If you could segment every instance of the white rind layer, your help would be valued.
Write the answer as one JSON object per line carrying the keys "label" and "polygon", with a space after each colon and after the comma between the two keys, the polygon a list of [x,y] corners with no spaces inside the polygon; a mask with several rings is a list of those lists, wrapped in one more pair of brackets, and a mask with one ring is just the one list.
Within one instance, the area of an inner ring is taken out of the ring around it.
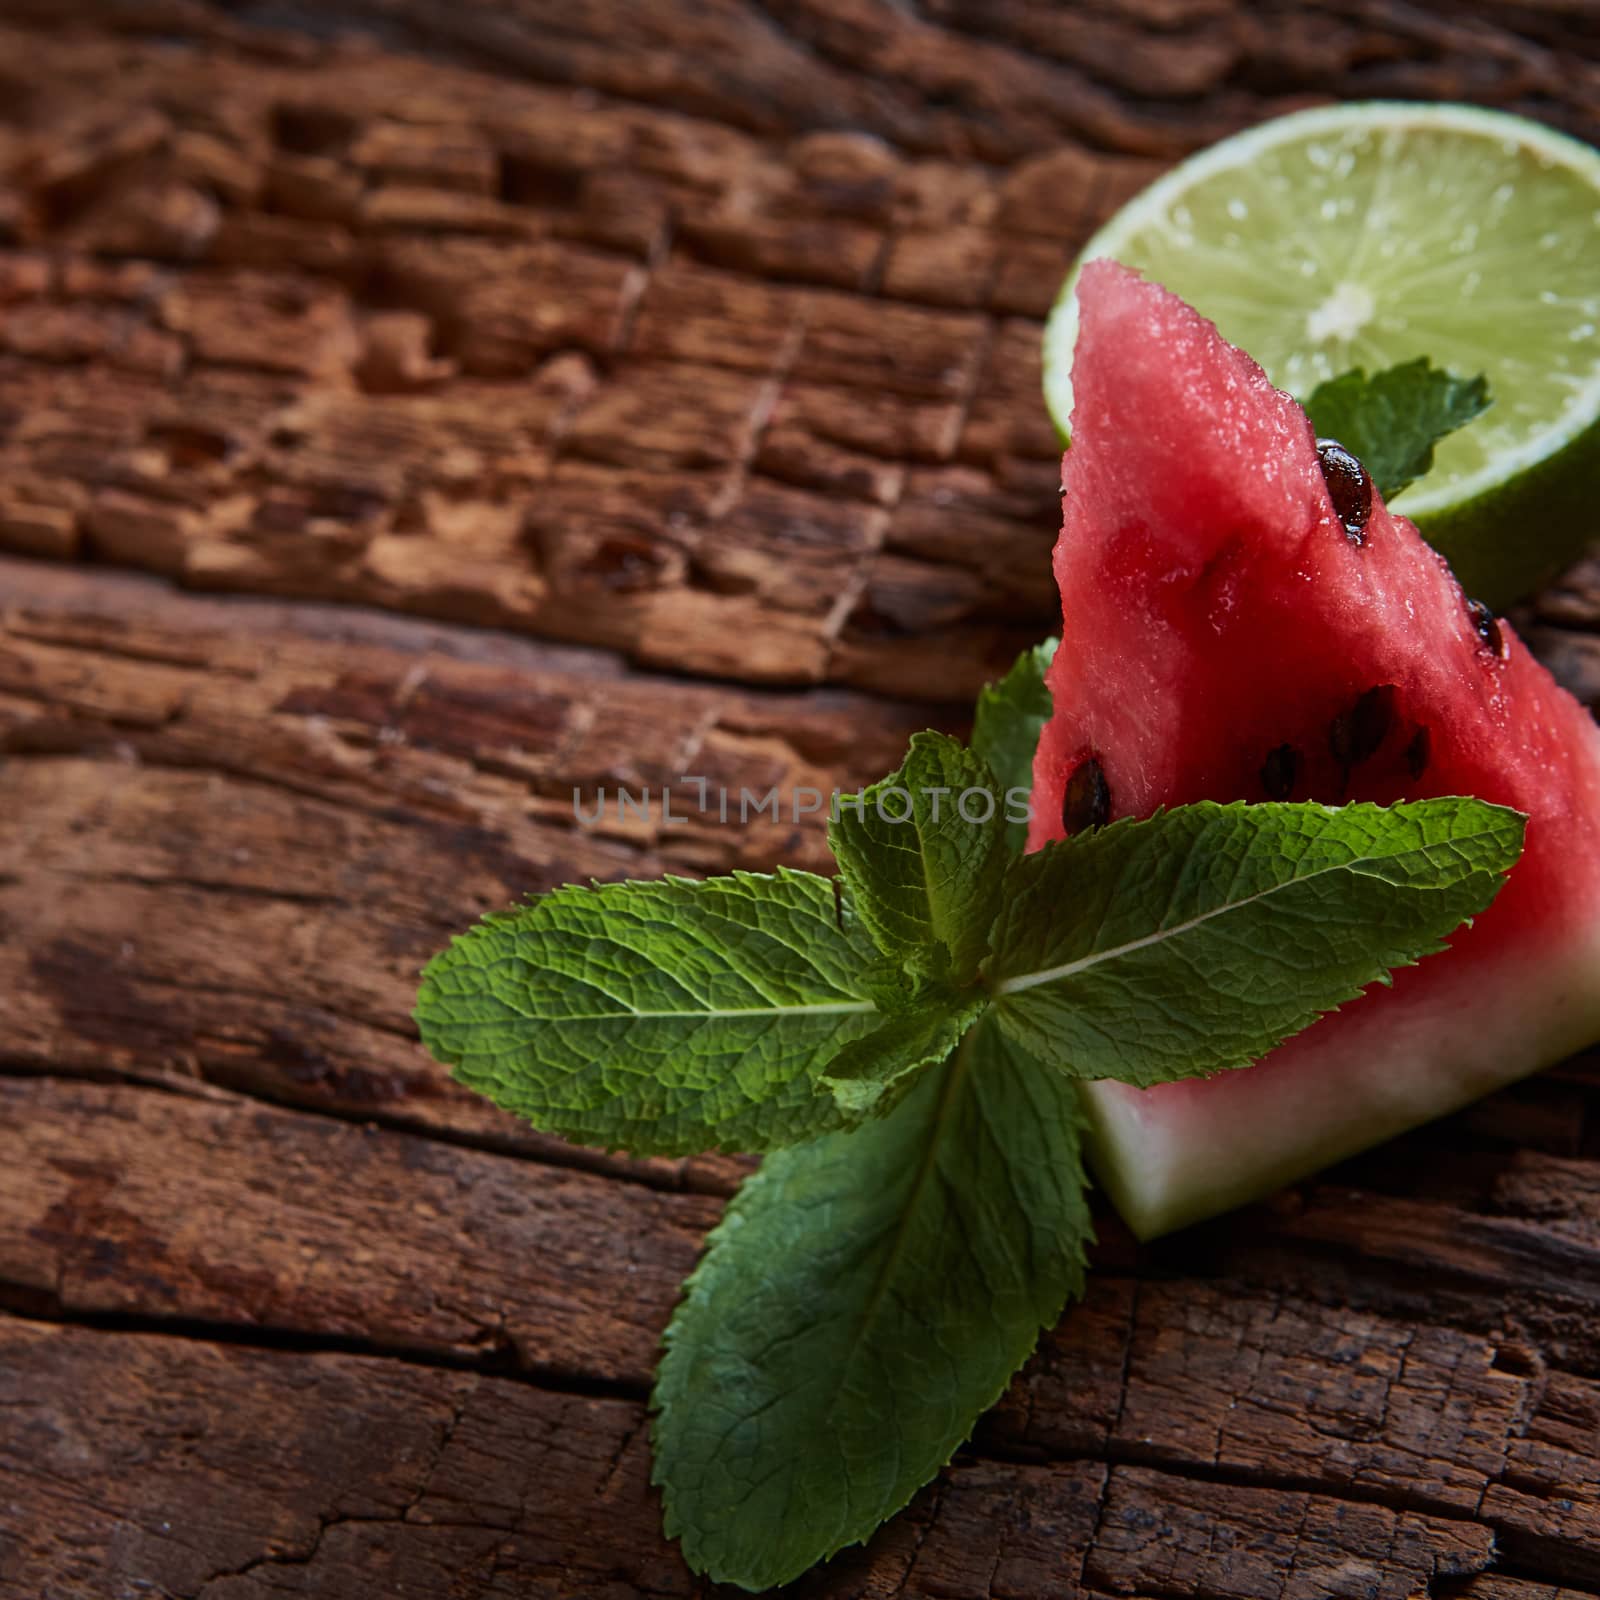
{"label": "white rind layer", "polygon": [[1397,985],[1427,978],[1413,1002],[1403,994],[1366,997],[1341,1011],[1336,1027],[1314,1027],[1254,1066],[1202,1082],[1174,1084],[1141,1091],[1107,1081],[1084,1085],[1091,1126],[1091,1156],[1097,1177],[1134,1233],[1145,1240],[1244,1204],[1471,1102],[1600,1039],[1600,906],[1598,902],[1586,933],[1561,940],[1560,949],[1467,963],[1457,976],[1420,968],[1397,975]]}

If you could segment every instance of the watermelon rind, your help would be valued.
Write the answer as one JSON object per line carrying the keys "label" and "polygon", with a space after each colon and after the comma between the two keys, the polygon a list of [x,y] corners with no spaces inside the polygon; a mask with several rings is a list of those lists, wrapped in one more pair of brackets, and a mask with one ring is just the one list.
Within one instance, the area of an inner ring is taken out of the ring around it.
{"label": "watermelon rind", "polygon": [[1388,1010],[1347,1007],[1338,1031],[1313,1029],[1248,1071],[1207,1080],[1182,1119],[1151,1117],[1150,1093],[1107,1081],[1083,1085],[1094,1174],[1135,1236],[1145,1241],[1245,1205],[1441,1116],[1571,1055],[1600,1037],[1600,920],[1598,914],[1590,937],[1534,962],[1504,966],[1492,979],[1498,1004],[1485,1004],[1483,972],[1470,973],[1457,1017],[1438,1004],[1405,1036]]}

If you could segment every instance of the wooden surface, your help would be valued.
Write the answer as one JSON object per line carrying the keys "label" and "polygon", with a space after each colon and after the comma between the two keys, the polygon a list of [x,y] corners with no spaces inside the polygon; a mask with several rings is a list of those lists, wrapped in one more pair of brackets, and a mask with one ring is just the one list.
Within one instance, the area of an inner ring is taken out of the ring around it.
{"label": "wooden surface", "polygon": [[[853,785],[889,769],[913,728],[960,725],[973,686],[1050,623],[1056,448],[1036,394],[1039,319],[1087,230],[1169,159],[1259,116],[1328,95],[1471,96],[1600,136],[1600,30],[1582,0],[1249,6],[1215,0],[970,4],[955,0],[342,0],[337,4],[10,0],[0,6],[0,551],[0,763],[0,1595],[29,1600],[666,1596],[704,1593],[660,1535],[643,1424],[656,1339],[739,1161],[627,1162],[544,1139],[458,1089],[419,1051],[408,1016],[418,965],[473,914],[569,879],[824,862],[814,823],[578,828],[571,794],[698,773],[734,788]],[[1106,1216],[1093,1285],[942,1477],[876,1539],[796,1587],[813,1596],[1547,1599],[1600,1594],[1600,1055],[1589,1055],[1252,1210],[1141,1250]],[[1559,677],[1600,704],[1600,562],[1590,562],[1518,618]]]}

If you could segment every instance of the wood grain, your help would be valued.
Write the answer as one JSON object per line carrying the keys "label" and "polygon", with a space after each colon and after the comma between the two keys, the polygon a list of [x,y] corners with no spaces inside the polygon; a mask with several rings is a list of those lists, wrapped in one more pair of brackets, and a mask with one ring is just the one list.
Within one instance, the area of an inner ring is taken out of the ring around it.
{"label": "wood grain", "polygon": [[[619,1162],[545,1140],[456,1085],[416,1047],[410,1016],[419,966],[473,916],[567,881],[828,864],[821,810],[795,811],[892,771],[915,729],[952,723],[950,713],[828,690],[789,694],[666,683],[620,670],[615,661],[514,640],[254,602],[178,599],[147,580],[91,579],[0,561],[0,817],[0,1014],[7,1022],[0,1057],[46,1071],[137,1073],[149,1081],[207,1082],[318,1108],[618,1168]],[[632,1169],[727,1184],[728,1164],[634,1163]],[[761,801],[776,789],[782,805],[740,822],[740,793]],[[619,814],[619,790],[654,807]],[[672,822],[664,821],[662,790],[676,791]]]}
{"label": "wood grain", "polygon": [[[141,567],[199,587],[355,601],[618,649],[669,670],[792,684],[836,680],[915,697],[962,699],[1049,626],[1058,444],[1039,399],[1039,321],[1087,234],[1169,158],[1273,109],[1338,92],[1461,94],[1469,51],[1476,97],[1547,114],[1591,135],[1599,79],[1576,13],[1508,7],[1503,27],[1416,11],[1379,28],[1361,4],[1287,9],[1274,27],[1236,7],[1122,8],[1067,26],[1045,6],[935,7],[915,22],[895,6],[663,7],[342,4],[333,13],[444,53],[427,61],[310,30],[312,10],[272,13],[308,31],[254,31],[201,4],[113,7],[117,27],[59,28],[54,1],[8,7],[0,47],[29,63],[27,91],[0,130],[0,370],[10,421],[0,432],[0,548]],[[1137,98],[1112,64],[1139,51]],[[1592,685],[1593,656],[1567,654],[1562,667]]]}
{"label": "wood grain", "polygon": [[[536,1134],[456,1087],[419,1048],[409,1016],[418,966],[472,915],[567,880],[827,863],[817,815],[577,820],[573,797],[662,790],[695,773],[728,792],[848,788],[888,771],[917,727],[962,728],[974,686],[1051,626],[1058,446],[1038,399],[1038,333],[1065,266],[1096,223],[1174,157],[1269,113],[1330,96],[1470,97],[1600,136],[1600,34],[1573,0],[1446,4],[895,0],[288,0],[9,0],[0,17],[0,812],[0,1594],[8,1600],[711,1596],[663,1538],[648,1475],[648,1375],[678,1284],[746,1162],[609,1157]],[[946,1472],[877,1537],[794,1586],[797,1595],[1192,1600],[1593,1600],[1600,1587],[1600,1057],[1591,1053],[1240,1214],[1142,1249],[1105,1213],[1092,1284]],[[1600,705],[1600,562],[1591,558],[1515,618],[1557,677]]]}
{"label": "wood grain", "polygon": [[[819,857],[816,823],[587,834],[549,777],[671,782],[675,763],[762,785],[883,770],[923,712],[832,690],[792,693],[660,683],[590,654],[344,610],[173,595],[153,582],[11,564],[0,646],[0,861],[0,1012],[7,1026],[0,1093],[0,1302],[43,1323],[7,1323],[37,1424],[115,1478],[154,1388],[145,1357],[208,1363],[164,1403],[194,1418],[147,1446],[137,1509],[107,1490],[65,1500],[17,1456],[15,1526],[0,1525],[28,1566],[71,1593],[90,1551],[177,1594],[377,1594],[458,1581],[464,1594],[585,1592],[594,1561],[630,1594],[693,1592],[645,1491],[642,1407],[660,1329],[738,1161],[626,1162],[532,1134],[454,1087],[417,1047],[407,1019],[416,966],[473,909],[573,876]],[[1275,1594],[1287,1574],[1309,1595],[1346,1578],[1377,1594],[1489,1569],[1491,1552],[1552,1580],[1600,1585],[1600,1482],[1591,1441],[1600,1410],[1600,1186],[1593,1180],[1600,1067],[1580,1060],[1266,1206],[1141,1251],[1105,1216],[1095,1282],[918,1510],[813,1582],[815,1592]],[[513,1434],[492,1442],[454,1431],[471,1473],[448,1492],[422,1486],[432,1439],[468,1393]],[[345,1455],[364,1439],[306,1445],[332,1363],[344,1411],[393,1444],[382,1470]],[[268,1458],[243,1492],[250,1453],[228,1429],[260,1429],[308,1468],[291,1485]],[[90,1372],[129,1398],[87,1443],[74,1419]],[[607,1468],[585,1477],[529,1451],[518,1428]],[[559,1491],[553,1524],[517,1508]],[[605,1526],[590,1551],[555,1530]],[[168,1540],[187,1508],[199,1540]],[[35,1366],[62,1349],[89,1367]],[[198,1465],[183,1430],[208,1442]]]}

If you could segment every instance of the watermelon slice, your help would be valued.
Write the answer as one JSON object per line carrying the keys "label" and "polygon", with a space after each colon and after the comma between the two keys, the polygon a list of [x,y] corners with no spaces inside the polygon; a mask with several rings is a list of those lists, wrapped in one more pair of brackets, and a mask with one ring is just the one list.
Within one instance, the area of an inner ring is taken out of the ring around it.
{"label": "watermelon slice", "polygon": [[1600,728],[1530,655],[1508,624],[1471,602],[1409,521],[1388,511],[1352,458],[1316,440],[1301,408],[1179,298],[1107,261],[1082,273],[1071,448],[1064,461],[1065,523],[1053,560],[1063,602],[1063,637],[1047,679],[1055,707],[1037,748],[1031,847],[1106,819],[1202,799],[1380,801],[1472,794],[1528,814],[1527,849],[1495,903],[1442,954],[1401,972],[1244,1071],[1141,1091],[1109,1083],[1088,1086],[1097,1169],[1126,1221],[1146,1238],[1239,1204],[1482,1095],[1600,1037]]}

